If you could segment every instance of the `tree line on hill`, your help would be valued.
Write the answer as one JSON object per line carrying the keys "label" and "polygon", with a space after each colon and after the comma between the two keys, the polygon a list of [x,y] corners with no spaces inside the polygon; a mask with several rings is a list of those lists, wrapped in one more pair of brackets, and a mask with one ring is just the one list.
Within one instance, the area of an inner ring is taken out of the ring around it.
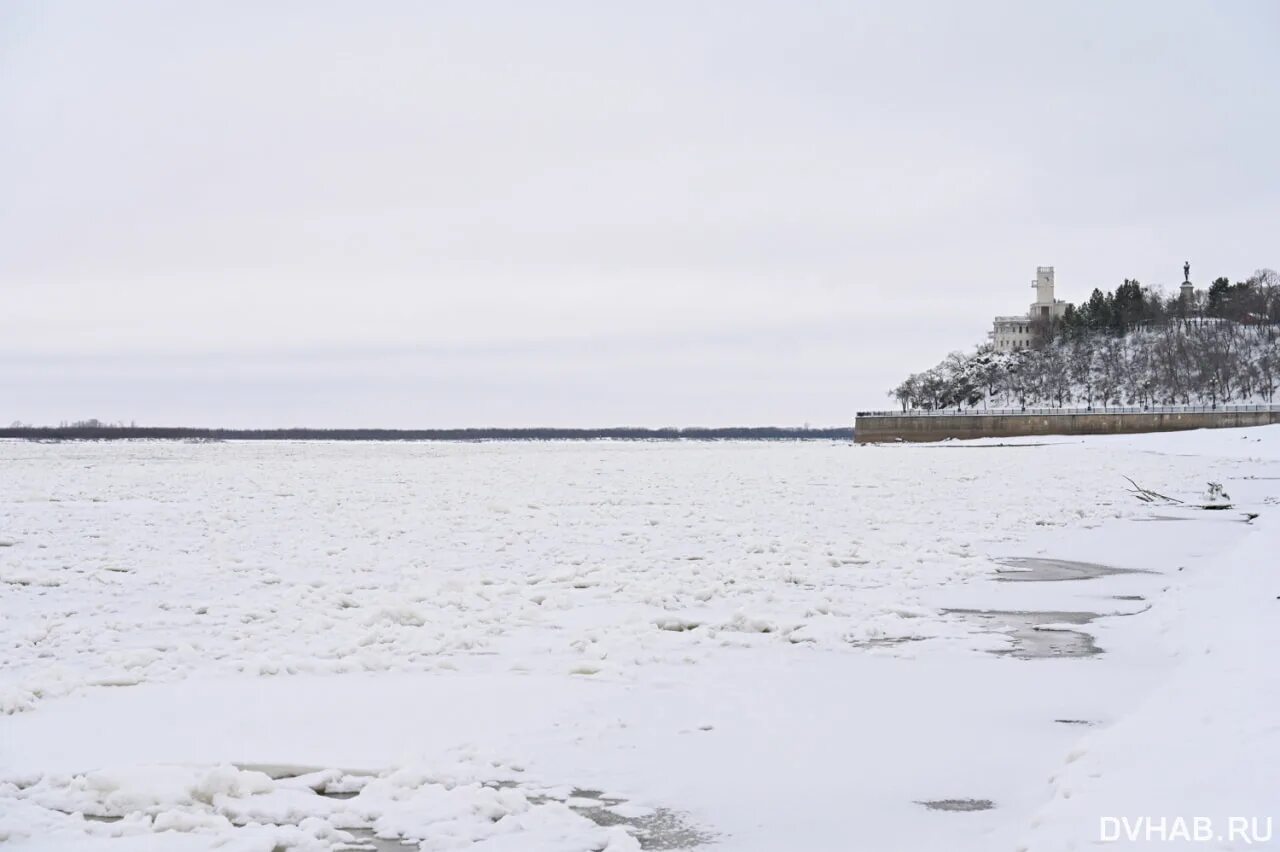
{"label": "tree line on hill", "polygon": [[1245,324],[1280,323],[1280,274],[1264,268],[1246,280],[1232,284],[1225,276],[1215,279],[1207,290],[1193,290],[1190,300],[1184,299],[1181,293],[1166,294],[1159,289],[1142,285],[1138,280],[1127,279],[1112,292],[1107,293],[1095,288],[1088,300],[1078,305],[1068,304],[1061,320],[1050,324],[1041,323],[1037,332],[1046,342],[1060,336],[1078,336],[1101,332],[1120,336],[1134,329],[1194,318],[1212,318]]}
{"label": "tree line on hill", "polygon": [[987,343],[972,353],[953,352],[934,368],[910,376],[889,392],[904,410],[1092,406],[1213,405],[1235,403],[1273,403],[1280,384],[1280,273],[1262,269],[1245,281],[1234,283],[1218,277],[1207,290],[1195,290],[1189,300],[1127,280],[1109,294],[1095,289],[1087,302],[1068,305],[1061,320],[1032,322],[1033,345],[1025,349],[999,352]]}

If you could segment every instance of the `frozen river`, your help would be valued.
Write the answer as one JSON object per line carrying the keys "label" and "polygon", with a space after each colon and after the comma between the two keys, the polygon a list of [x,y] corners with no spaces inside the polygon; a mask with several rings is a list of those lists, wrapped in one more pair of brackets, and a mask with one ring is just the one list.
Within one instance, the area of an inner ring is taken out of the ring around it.
{"label": "frozen river", "polygon": [[[0,838],[15,850],[356,849],[374,833],[434,849],[500,850],[970,850],[1091,848],[1132,772],[1162,794],[1146,808],[1212,805],[1174,782],[1211,772],[1212,751],[1160,770],[1125,757],[1136,730],[1188,724],[1160,716],[1169,691],[1243,677],[1258,702],[1275,698],[1275,676],[1202,653],[1202,648],[1274,648],[1276,594],[1257,568],[1280,541],[1280,439],[1266,428],[984,447],[970,444],[856,447],[841,443],[166,443],[0,444]],[[1138,502],[1126,480],[1192,503],[1210,481],[1223,482],[1238,508],[1213,512]],[[1243,778],[1235,757],[1237,807],[1259,809],[1277,770]],[[1272,754],[1275,738],[1260,727],[1249,753]]]}

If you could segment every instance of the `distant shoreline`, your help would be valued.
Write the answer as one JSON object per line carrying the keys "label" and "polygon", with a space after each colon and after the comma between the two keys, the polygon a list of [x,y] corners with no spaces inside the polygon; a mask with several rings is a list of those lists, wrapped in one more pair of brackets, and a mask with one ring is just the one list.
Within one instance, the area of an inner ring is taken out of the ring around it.
{"label": "distant shoreline", "polygon": [[40,441],[168,440],[218,441],[225,440],[254,441],[286,440],[367,441],[451,441],[456,442],[483,441],[652,440],[853,440],[853,426],[815,428],[763,427],[677,428],[650,429],[633,427],[599,428],[473,428],[451,429],[327,429],[305,428],[273,429],[218,429],[175,427],[82,427],[22,427],[0,428],[0,439],[18,439]]}

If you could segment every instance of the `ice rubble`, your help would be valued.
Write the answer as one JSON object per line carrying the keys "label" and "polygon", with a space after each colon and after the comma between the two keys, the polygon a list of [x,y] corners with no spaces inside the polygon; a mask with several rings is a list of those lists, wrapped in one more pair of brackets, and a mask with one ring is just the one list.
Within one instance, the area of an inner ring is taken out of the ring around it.
{"label": "ice rubble", "polygon": [[[850,813],[868,849],[1063,849],[1087,841],[1088,821],[1118,793],[1153,781],[1134,749],[1189,729],[1204,746],[1157,762],[1162,793],[1142,805],[1200,803],[1187,770],[1206,768],[1222,795],[1250,805],[1280,748],[1261,720],[1276,680],[1250,654],[1275,639],[1261,605],[1271,581],[1257,571],[1277,528],[1266,510],[1255,523],[1194,528],[1128,522],[1147,510],[1124,494],[1122,474],[1167,494],[1225,479],[1238,503],[1273,500],[1278,443],[1268,430],[1096,439],[1030,449],[856,448],[838,444],[176,444],[42,445],[0,442],[0,537],[1,619],[0,834],[18,849],[129,848],[130,837],[177,848],[331,848],[347,828],[369,826],[440,849],[635,849],[634,830],[596,825],[570,799],[577,784],[619,785],[638,814],[661,804],[686,807],[731,850],[848,849]],[[946,608],[1110,610],[1137,596],[1151,601],[1150,616],[1097,621],[1104,657],[1037,662],[993,657],[1011,638],[946,614]],[[995,583],[996,557],[1036,553],[1152,571],[1069,583]],[[293,781],[231,764],[285,755],[329,770]],[[922,815],[917,801],[991,799],[992,810]],[[1215,772],[1229,755],[1251,768],[1243,778]],[[458,755],[469,742],[500,753],[500,761]],[[1207,569],[1224,552],[1236,554],[1216,585]],[[348,799],[317,795],[308,784],[357,793]],[[1052,724],[1055,717],[1098,720],[1088,728]]]}

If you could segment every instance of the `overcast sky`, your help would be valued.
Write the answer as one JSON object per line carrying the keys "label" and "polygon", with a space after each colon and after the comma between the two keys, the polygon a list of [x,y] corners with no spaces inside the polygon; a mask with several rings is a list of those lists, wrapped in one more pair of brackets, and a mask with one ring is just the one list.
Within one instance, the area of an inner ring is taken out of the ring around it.
{"label": "overcast sky", "polygon": [[1280,4],[1273,2],[633,2],[7,2],[0,12],[0,421],[47,423],[91,417],[152,425],[359,426],[845,424],[859,408],[888,407],[887,389],[907,374],[984,340],[992,315],[1026,310],[1036,265],[1056,266],[1059,297],[1075,301],[1129,277],[1174,288],[1188,259],[1197,283],[1280,265]]}

